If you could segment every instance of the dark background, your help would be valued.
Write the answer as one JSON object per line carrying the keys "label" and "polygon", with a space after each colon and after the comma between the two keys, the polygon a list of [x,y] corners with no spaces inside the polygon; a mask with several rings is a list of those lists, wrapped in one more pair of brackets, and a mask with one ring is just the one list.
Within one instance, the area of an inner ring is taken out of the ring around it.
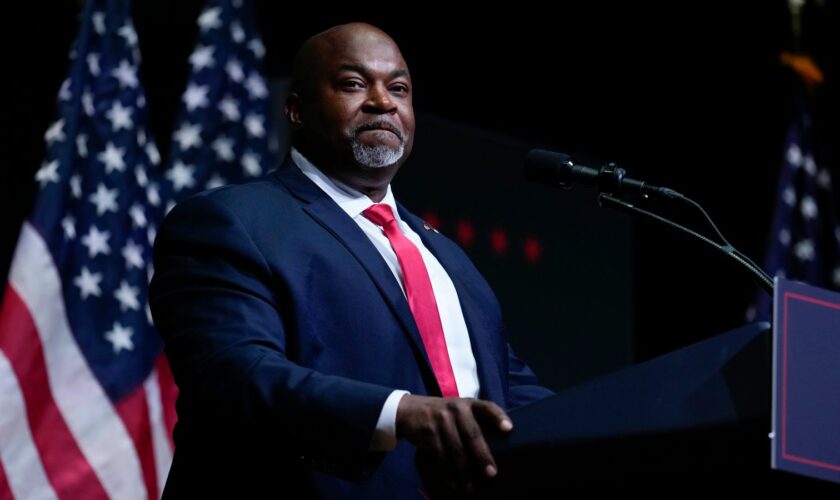
{"label": "dark background", "polygon": [[[759,262],[764,258],[784,135],[799,78],[779,64],[779,52],[794,48],[786,2],[591,2],[540,7],[508,3],[504,8],[451,12],[421,5],[373,6],[367,10],[322,8],[317,15],[274,2],[257,1],[256,8],[266,46],[268,76],[280,80],[288,75],[294,50],[309,35],[342,21],[365,20],[385,29],[400,44],[413,74],[416,110],[420,116],[418,147],[427,138],[440,148],[444,130],[460,130],[468,138],[435,152],[459,158],[457,174],[428,167],[435,155],[419,151],[394,183],[398,196],[417,212],[435,216],[442,231],[457,238],[459,223],[468,223],[476,235],[465,247],[498,292],[513,329],[526,329],[533,337],[521,346],[541,376],[557,389],[628,363],[639,361],[745,323],[744,312],[758,291],[743,274],[683,237],[599,208],[592,193],[555,193],[520,182],[521,156],[495,158],[492,176],[483,170],[488,154],[475,149],[480,144],[503,146],[508,153],[539,146],[575,154],[580,160],[619,162],[632,176],[674,188],[703,204],[735,246]],[[53,118],[55,97],[66,72],[80,9],[76,2],[29,7],[5,20],[7,33],[24,26],[26,35],[17,39],[3,75],[11,90],[6,97],[0,257],[0,271],[5,274],[21,222],[31,207],[35,190],[33,177],[44,155],[42,135]],[[194,47],[201,1],[135,1],[133,9],[143,60],[141,78],[147,94],[152,131],[165,158],[175,113],[188,73],[187,57]],[[812,1],[806,8],[804,39],[798,45],[812,53],[828,77],[814,96],[823,155],[835,166],[838,109],[835,83],[839,19],[835,1],[818,9]],[[528,237],[541,243],[542,257],[530,263],[520,249]],[[509,239],[505,252],[493,248],[493,231]],[[563,337],[563,325],[569,323],[575,335]],[[535,340],[533,331],[553,337]],[[557,198],[556,208],[545,201]]]}

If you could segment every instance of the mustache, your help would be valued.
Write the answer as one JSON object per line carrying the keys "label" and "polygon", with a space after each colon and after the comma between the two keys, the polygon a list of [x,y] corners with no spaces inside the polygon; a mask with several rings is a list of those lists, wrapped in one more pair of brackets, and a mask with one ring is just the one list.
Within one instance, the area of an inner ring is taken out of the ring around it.
{"label": "mustache", "polygon": [[387,130],[395,134],[401,141],[405,140],[403,132],[397,127],[393,124],[387,121],[382,120],[359,125],[354,131],[354,135],[364,131],[382,129]]}

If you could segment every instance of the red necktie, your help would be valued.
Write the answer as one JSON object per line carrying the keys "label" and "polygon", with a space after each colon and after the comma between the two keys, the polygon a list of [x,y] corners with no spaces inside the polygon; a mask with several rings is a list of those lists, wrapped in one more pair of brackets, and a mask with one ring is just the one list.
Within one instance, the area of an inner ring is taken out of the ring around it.
{"label": "red necktie", "polygon": [[450,360],[438,309],[428,272],[418,249],[401,231],[389,205],[385,204],[375,204],[364,211],[363,215],[376,224],[382,227],[384,232],[397,256],[402,272],[407,298],[434,373],[444,397],[458,397],[459,393]]}

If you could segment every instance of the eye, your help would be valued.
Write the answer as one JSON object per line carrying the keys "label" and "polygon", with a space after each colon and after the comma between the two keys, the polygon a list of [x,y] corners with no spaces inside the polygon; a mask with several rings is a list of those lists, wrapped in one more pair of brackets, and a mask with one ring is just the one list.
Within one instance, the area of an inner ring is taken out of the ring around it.
{"label": "eye", "polygon": [[398,83],[400,84],[395,84],[390,87],[390,91],[401,94],[405,94],[409,92],[409,88],[406,84]]}
{"label": "eye", "polygon": [[340,85],[344,89],[352,90],[364,88],[364,83],[357,79],[352,79],[350,80],[346,80],[342,81]]}

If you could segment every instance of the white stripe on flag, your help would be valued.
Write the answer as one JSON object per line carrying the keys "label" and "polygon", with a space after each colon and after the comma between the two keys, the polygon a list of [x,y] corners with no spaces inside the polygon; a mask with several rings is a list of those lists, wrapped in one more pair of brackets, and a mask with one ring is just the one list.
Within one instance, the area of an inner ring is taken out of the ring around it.
{"label": "white stripe on flag", "polygon": [[0,460],[5,470],[9,486],[14,497],[20,499],[58,499],[47,477],[29,426],[23,394],[18,384],[18,380],[7,357],[0,350],[0,413],[0,436],[4,437],[0,452]]}
{"label": "white stripe on flag", "polygon": [[50,385],[54,399],[81,450],[110,497],[122,499],[146,499],[147,495],[137,452],[126,429],[107,396],[90,369],[74,338],[67,320],[59,275],[46,245],[39,233],[27,222],[23,226],[11,268],[9,281],[27,306],[36,325],[44,351]]}
{"label": "white stripe on flag", "polygon": [[167,434],[168,433],[163,414],[163,407],[157,369],[153,371],[144,383],[144,387],[146,395],[149,412],[149,419],[152,436],[152,440],[157,478],[158,490],[162,493],[172,461],[172,452]]}

